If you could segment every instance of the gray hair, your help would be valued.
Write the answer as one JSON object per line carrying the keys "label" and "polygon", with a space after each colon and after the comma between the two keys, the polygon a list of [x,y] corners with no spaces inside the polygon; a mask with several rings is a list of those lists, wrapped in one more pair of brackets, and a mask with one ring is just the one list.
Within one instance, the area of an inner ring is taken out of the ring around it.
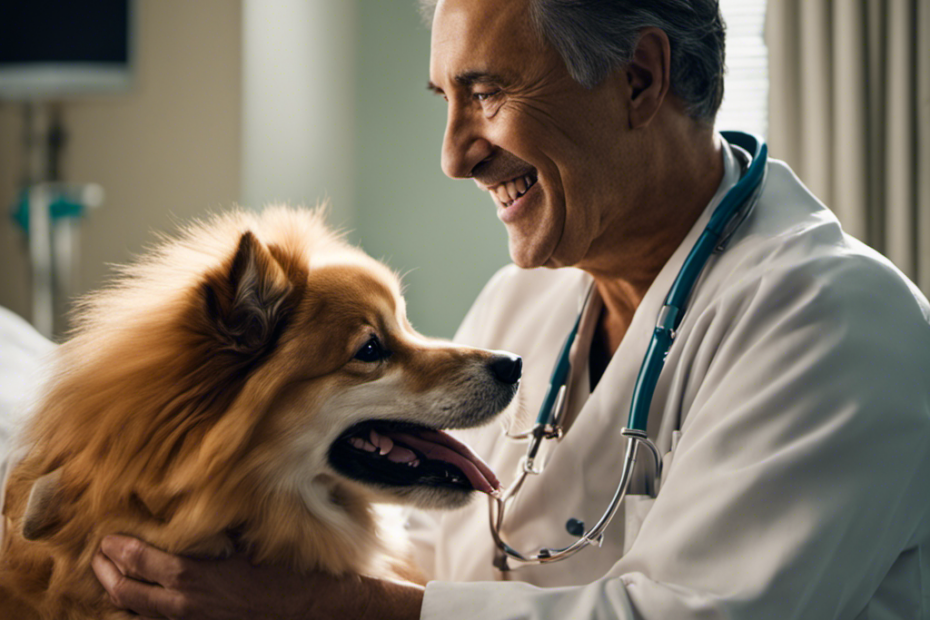
{"label": "gray hair", "polygon": [[[537,30],[560,54],[571,76],[586,88],[593,88],[613,70],[631,62],[640,31],[649,27],[659,28],[665,32],[669,40],[671,52],[670,76],[671,90],[684,104],[689,115],[696,120],[712,125],[723,97],[725,64],[725,25],[719,10],[719,0],[530,0],[531,19]],[[424,20],[431,21],[438,0],[420,0],[420,7]]]}

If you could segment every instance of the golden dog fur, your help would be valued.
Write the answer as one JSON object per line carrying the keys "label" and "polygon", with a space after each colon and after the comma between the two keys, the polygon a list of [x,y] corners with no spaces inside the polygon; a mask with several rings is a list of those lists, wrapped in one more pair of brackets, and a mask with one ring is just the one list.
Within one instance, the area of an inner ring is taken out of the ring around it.
{"label": "golden dog fur", "polygon": [[[385,491],[337,474],[326,462],[326,447],[352,423],[368,417],[411,419],[434,428],[483,424],[507,404],[510,396],[500,396],[493,408],[450,413],[441,388],[479,382],[474,369],[493,354],[423,339],[407,323],[398,281],[388,269],[327,231],[318,212],[278,207],[258,215],[239,211],[192,227],[175,240],[167,240],[137,264],[123,270],[110,287],[89,297],[80,307],[75,335],[58,349],[57,367],[23,440],[27,455],[11,472],[5,494],[5,530],[0,567],[0,618],[128,618],[112,606],[89,566],[103,535],[127,533],[173,553],[219,558],[239,549],[257,563],[282,563],[302,571],[377,573],[389,548],[379,532],[371,501],[391,497],[430,506],[462,504],[464,493],[445,497],[434,489]],[[390,361],[363,362],[352,355],[372,337],[391,350]]]}

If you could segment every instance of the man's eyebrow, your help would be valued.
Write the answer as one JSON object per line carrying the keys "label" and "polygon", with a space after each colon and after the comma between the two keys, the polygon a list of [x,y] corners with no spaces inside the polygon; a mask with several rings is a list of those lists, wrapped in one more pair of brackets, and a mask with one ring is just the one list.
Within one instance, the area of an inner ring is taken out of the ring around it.
{"label": "man's eyebrow", "polygon": [[[470,87],[476,84],[500,84],[504,82],[503,76],[481,71],[468,71],[455,76],[455,82],[464,87]],[[436,94],[444,95],[444,91],[432,81],[428,81],[427,89]]]}
{"label": "man's eyebrow", "polygon": [[455,76],[455,81],[461,85],[466,87],[478,84],[487,84],[491,83],[500,84],[505,80],[501,76],[483,71],[468,71]]}

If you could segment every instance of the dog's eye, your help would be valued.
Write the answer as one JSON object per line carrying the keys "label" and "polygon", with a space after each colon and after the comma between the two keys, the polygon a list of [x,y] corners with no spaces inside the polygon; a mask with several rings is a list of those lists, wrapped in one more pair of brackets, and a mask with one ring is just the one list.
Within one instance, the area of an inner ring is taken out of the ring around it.
{"label": "dog's eye", "polygon": [[355,359],[365,362],[376,362],[389,357],[390,353],[383,348],[379,340],[373,336],[369,340],[355,355]]}

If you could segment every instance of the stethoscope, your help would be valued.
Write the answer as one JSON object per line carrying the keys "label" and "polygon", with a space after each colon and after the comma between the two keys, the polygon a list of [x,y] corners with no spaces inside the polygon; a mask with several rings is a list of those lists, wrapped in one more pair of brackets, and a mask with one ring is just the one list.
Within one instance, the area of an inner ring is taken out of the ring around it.
{"label": "stethoscope", "polygon": [[628,491],[640,444],[648,450],[654,467],[656,481],[646,488],[652,498],[658,493],[662,470],[662,458],[658,449],[646,434],[648,415],[656,385],[667,355],[685,313],[687,303],[695,284],[712,253],[723,251],[731,235],[752,209],[762,189],[766,175],[767,148],[764,142],[755,136],[741,132],[721,132],[726,141],[745,151],[744,157],[751,155],[746,171],[734,187],[730,189],[716,208],[704,230],[686,258],[667,295],[658,316],[652,337],[635,383],[627,426],[620,431],[627,440],[620,481],[607,509],[593,527],[586,529],[582,521],[571,518],[565,527],[577,540],[562,548],[542,548],[535,554],[524,555],[502,540],[501,530],[507,505],[523,485],[528,475],[542,474],[542,467],[537,465],[537,458],[543,439],[561,439],[564,430],[562,425],[566,402],[567,385],[571,370],[569,355],[580,325],[583,312],[578,317],[561,350],[535,424],[530,431],[510,437],[529,438],[529,442],[519,476],[506,490],[489,500],[491,533],[498,550],[493,564],[502,571],[509,570],[508,559],[523,563],[548,563],[568,558],[589,545],[602,546],[604,531],[615,515]]}

